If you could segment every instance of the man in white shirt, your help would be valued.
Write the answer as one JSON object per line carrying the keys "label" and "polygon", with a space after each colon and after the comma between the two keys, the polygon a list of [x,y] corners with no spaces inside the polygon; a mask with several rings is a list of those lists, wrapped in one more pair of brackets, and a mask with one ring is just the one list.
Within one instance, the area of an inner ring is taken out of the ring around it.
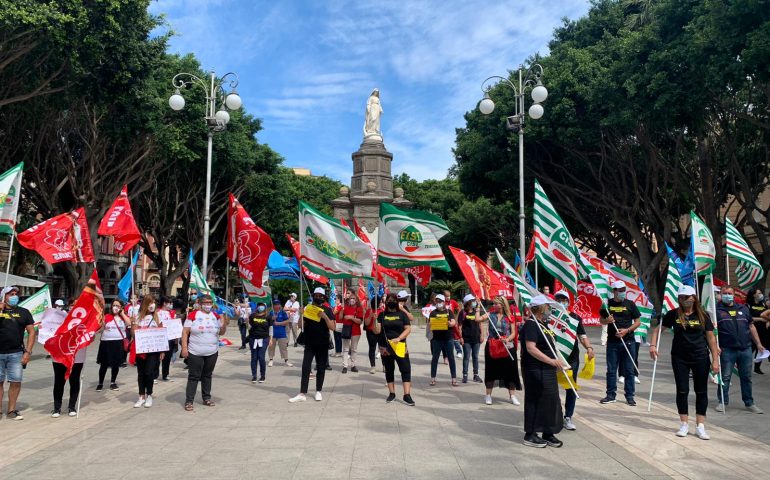
{"label": "man in white shirt", "polygon": [[251,308],[246,298],[241,298],[241,302],[236,305],[236,313],[238,316],[238,325],[241,338],[242,344],[239,350],[245,350],[248,342],[247,329],[249,318],[252,312]]}
{"label": "man in white shirt", "polygon": [[294,347],[298,347],[297,340],[299,331],[298,324],[300,316],[300,304],[297,300],[297,293],[291,293],[284,306],[284,311],[288,314],[290,321],[290,333],[293,338]]}

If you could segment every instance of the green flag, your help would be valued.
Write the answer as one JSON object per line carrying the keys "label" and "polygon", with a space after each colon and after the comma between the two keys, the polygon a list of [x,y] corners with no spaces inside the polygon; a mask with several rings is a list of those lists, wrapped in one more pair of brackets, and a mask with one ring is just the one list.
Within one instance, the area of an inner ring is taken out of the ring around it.
{"label": "green flag", "polygon": [[440,217],[427,212],[415,210],[403,210],[386,203],[380,203],[380,217],[378,237],[378,263],[388,268],[405,268],[424,265],[447,271],[451,270],[437,241],[449,232],[447,225]]}
{"label": "green flag", "polygon": [[536,259],[550,274],[561,282],[568,290],[577,296],[578,267],[577,265],[579,254],[572,237],[541,186],[536,179],[535,184],[534,224],[534,235],[536,247]]}
{"label": "green flag", "polygon": [[204,276],[195,263],[192,249],[191,248],[188,260],[189,261],[190,275],[190,281],[189,288],[194,289],[200,294],[212,294],[212,290],[208,285]]}
{"label": "green flag", "polygon": [[668,267],[665,285],[663,302],[662,307],[662,313],[665,314],[669,311],[674,310],[678,308],[678,292],[682,285],[681,277],[677,267],[673,260],[669,255],[668,260]]}
{"label": "green flag", "polygon": [[758,281],[764,274],[763,268],[751,250],[748,245],[732,222],[727,217],[725,221],[726,231],[726,254],[737,260],[737,265],[736,272],[738,284],[741,289],[746,289]]}
{"label": "green flag", "polygon": [[703,275],[713,272],[715,265],[715,247],[712,235],[705,223],[697,216],[694,211],[691,211],[691,239],[695,262],[695,268],[697,275]]}
{"label": "green flag", "polygon": [[36,323],[39,322],[43,314],[47,308],[52,308],[52,304],[49,286],[46,285],[34,294],[18,304],[19,307],[26,308],[32,315],[33,319]]}
{"label": "green flag", "polygon": [[15,229],[17,214],[19,204],[23,169],[23,161],[0,176],[0,233],[12,234]]}

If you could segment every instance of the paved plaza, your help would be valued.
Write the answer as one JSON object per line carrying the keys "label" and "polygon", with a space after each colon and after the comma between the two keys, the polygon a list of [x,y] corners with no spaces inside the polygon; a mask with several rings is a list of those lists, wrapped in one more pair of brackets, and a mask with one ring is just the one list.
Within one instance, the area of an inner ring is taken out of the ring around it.
{"label": "paved plaza", "polygon": [[[560,433],[564,448],[535,449],[522,446],[523,408],[505,401],[505,390],[495,390],[493,406],[483,405],[483,385],[471,383],[454,388],[449,385],[448,368],[440,364],[439,386],[429,387],[429,354],[423,331],[419,328],[410,339],[416,407],[410,407],[398,401],[385,404],[384,373],[368,374],[368,368],[356,374],[341,375],[341,358],[332,358],[333,371],[327,374],[323,402],[312,401],[313,381],[307,403],[289,404],[287,399],[298,392],[301,350],[289,348],[295,367],[270,367],[265,384],[251,384],[248,355],[234,347],[223,347],[215,373],[213,393],[216,407],[204,407],[197,397],[194,413],[183,411],[185,374],[180,361],[172,369],[173,382],[157,384],[153,408],[132,409],[136,396],[136,374],[131,367],[120,370],[120,392],[96,392],[95,344],[89,351],[80,418],[50,418],[52,370],[39,345],[27,370],[19,405],[26,419],[16,422],[4,418],[0,423],[0,479],[178,478],[183,479],[376,479],[645,478],[767,478],[770,473],[770,415],[753,415],[742,409],[738,390],[732,389],[733,404],[723,416],[713,411],[715,396],[711,388],[708,430],[713,440],[703,441],[692,435],[682,439],[673,435],[679,423],[674,407],[674,388],[668,353],[662,356],[652,413],[646,411],[652,363],[644,350],[640,356],[642,375],[635,408],[619,403],[603,406],[597,402],[604,394],[604,349],[597,348],[597,376],[591,381],[582,381],[575,419],[578,431]],[[770,365],[766,376],[753,376],[756,404],[770,410]],[[594,344],[599,346],[598,329],[588,329]],[[668,352],[668,334],[660,351]],[[238,332],[227,332],[233,341]]]}

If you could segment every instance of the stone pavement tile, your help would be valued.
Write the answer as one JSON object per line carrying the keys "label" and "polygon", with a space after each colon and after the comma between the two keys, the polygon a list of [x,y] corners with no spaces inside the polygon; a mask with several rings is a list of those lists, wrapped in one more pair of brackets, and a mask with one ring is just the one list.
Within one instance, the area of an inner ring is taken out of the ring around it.
{"label": "stone pavement tile", "polygon": [[444,479],[448,480],[459,479],[465,480],[465,477],[462,470],[455,460],[444,462],[437,462],[433,461],[429,462],[416,462],[406,461],[406,476],[410,479],[426,479],[428,480],[437,479],[435,480]]}
{"label": "stone pavement tile", "polygon": [[353,464],[351,468],[349,478],[356,480],[368,480],[381,479],[396,480],[407,479],[407,473],[403,464],[367,463],[369,464]]}

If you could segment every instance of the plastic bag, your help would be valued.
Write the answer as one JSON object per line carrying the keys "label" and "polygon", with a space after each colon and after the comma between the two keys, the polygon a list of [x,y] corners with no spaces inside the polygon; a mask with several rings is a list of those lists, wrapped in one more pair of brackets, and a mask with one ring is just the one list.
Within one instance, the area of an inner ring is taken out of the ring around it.
{"label": "plastic bag", "polygon": [[398,358],[404,358],[406,354],[406,342],[400,342],[392,340],[388,340],[392,350]]}
{"label": "plastic bag", "polygon": [[[557,371],[557,381],[560,386],[566,390],[571,390],[572,387],[566,377],[565,372],[561,371]],[[577,391],[581,388],[577,384],[577,382],[573,380],[572,383]],[[571,371],[570,372],[571,375]]]}
{"label": "plastic bag", "polygon": [[580,372],[579,371],[578,377],[582,379],[589,380],[594,376],[595,370],[595,357],[589,360],[587,353],[584,356],[584,365]]}

